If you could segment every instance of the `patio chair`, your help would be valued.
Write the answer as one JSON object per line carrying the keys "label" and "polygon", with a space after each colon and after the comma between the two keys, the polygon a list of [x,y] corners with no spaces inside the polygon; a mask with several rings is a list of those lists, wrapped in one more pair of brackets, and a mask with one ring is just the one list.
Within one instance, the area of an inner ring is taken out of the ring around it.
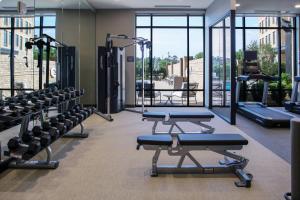
{"label": "patio chair", "polygon": [[[145,81],[144,84],[144,97],[145,99],[149,99],[150,102],[151,96],[151,91],[154,99],[154,103],[156,103],[156,98],[159,97],[159,101],[161,102],[161,92],[159,91],[152,91],[155,89],[155,85],[156,84],[152,83],[152,87],[150,81]],[[137,82],[136,85],[136,89],[138,90],[137,93],[137,100],[138,102],[141,97],[142,99],[142,93],[141,88],[142,90],[142,84],[141,82]]]}
{"label": "patio chair", "polygon": [[[187,82],[183,82],[182,85],[181,89],[185,91],[177,91],[172,93],[172,94],[174,97],[178,97],[181,98],[182,103],[183,105],[184,100],[187,100],[188,96],[188,90],[187,92],[188,84]],[[197,89],[198,89],[198,85],[200,84],[197,83],[190,83],[189,86],[189,98],[194,98],[197,105],[197,102],[198,104],[196,96],[197,92],[198,91],[193,91]]]}

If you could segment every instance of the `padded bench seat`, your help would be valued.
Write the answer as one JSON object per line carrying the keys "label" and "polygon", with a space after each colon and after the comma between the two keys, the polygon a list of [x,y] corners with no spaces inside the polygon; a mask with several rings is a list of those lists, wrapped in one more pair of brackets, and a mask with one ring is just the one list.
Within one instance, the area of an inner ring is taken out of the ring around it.
{"label": "padded bench seat", "polygon": [[170,118],[187,118],[191,119],[198,118],[214,118],[214,115],[209,112],[170,112],[169,114]]}
{"label": "padded bench seat", "polygon": [[187,145],[196,146],[202,146],[206,145],[210,146],[215,145],[213,146],[224,145],[247,145],[249,141],[245,139],[245,138],[238,134],[180,134],[176,137],[178,137],[178,143],[183,146],[189,146]]}
{"label": "padded bench seat", "polygon": [[143,115],[143,117],[148,118],[165,118],[167,113],[163,112],[144,112]]}
{"label": "padded bench seat", "polygon": [[152,145],[167,146],[171,146],[173,142],[172,137],[169,135],[145,135],[143,136],[139,136],[137,139],[138,146],[139,145]]}

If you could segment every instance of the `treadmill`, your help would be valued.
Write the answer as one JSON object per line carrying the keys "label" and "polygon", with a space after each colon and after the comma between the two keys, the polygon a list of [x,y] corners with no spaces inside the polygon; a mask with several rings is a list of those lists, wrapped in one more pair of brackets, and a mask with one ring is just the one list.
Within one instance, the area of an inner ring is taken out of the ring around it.
{"label": "treadmill", "polygon": [[[237,96],[236,94],[237,109],[238,113],[258,123],[263,126],[268,128],[277,127],[290,127],[290,121],[293,117],[293,116],[267,107],[267,100],[268,94],[269,82],[278,80],[278,78],[262,74],[258,66],[258,62],[253,60],[257,60],[257,51],[245,51],[244,56],[245,57],[244,64],[244,75],[237,77],[237,85],[236,90]],[[240,102],[239,100],[241,85],[242,82],[246,82],[252,80],[263,80],[264,84],[262,102]]]}
{"label": "treadmill", "polygon": [[284,103],[285,109],[290,112],[297,113],[295,114],[300,114],[300,102],[298,98],[299,94],[299,88],[300,76],[297,76],[294,78],[295,84],[294,88],[293,86],[292,96],[290,101]]}

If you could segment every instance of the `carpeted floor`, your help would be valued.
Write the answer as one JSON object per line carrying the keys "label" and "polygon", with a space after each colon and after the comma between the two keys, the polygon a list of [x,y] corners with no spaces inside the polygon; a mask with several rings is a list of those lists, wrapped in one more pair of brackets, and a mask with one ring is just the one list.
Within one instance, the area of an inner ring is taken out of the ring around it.
{"label": "carpeted floor", "polygon": [[[7,200],[51,200],[85,200],[111,200],[170,199],[174,200],[191,199],[199,200],[210,199],[253,200],[282,199],[284,193],[290,190],[290,165],[285,161],[251,138],[242,133],[250,143],[240,153],[251,160],[246,169],[254,175],[253,185],[250,189],[234,187],[234,182],[238,179],[233,176],[229,176],[169,175],[153,178],[149,176],[153,151],[136,150],[136,136],[143,134],[150,134],[152,125],[150,122],[142,122],[140,114],[125,111],[114,115],[114,122],[107,122],[95,114],[84,123],[90,133],[90,137],[86,139],[62,139],[53,144],[54,159],[60,159],[60,166],[55,170],[8,170],[0,175],[0,200]],[[211,124],[216,128],[216,133],[225,132],[241,133],[236,127],[229,125],[217,116]],[[208,163],[213,163],[222,158],[210,152],[201,152],[193,154],[201,161]],[[163,155],[160,163],[170,163],[175,160]],[[188,124],[183,124],[186,130],[192,131],[197,128]],[[38,155],[39,159],[44,155]]]}

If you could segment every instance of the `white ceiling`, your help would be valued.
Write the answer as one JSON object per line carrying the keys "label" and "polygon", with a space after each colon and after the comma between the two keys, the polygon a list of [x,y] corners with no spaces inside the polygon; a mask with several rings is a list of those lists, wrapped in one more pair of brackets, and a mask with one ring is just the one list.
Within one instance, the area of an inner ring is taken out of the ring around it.
{"label": "white ceiling", "polygon": [[300,4],[300,0],[237,0],[237,2],[241,4],[241,6],[237,8],[237,13],[251,13],[255,14],[256,13],[260,13],[279,14],[298,13],[300,12],[300,9],[298,9],[294,8],[295,4]]}
{"label": "white ceiling", "polygon": [[[121,8],[126,9],[146,8],[148,9],[155,8],[156,5],[169,6],[190,6],[191,9],[205,9],[215,0],[22,0],[28,7],[43,8],[60,8],[62,7],[66,9],[78,9],[79,5],[83,9],[89,8],[88,3],[95,9],[119,9]],[[0,3],[0,7],[4,8],[10,7],[8,8],[16,7],[18,0],[2,0]]]}
{"label": "white ceiling", "polygon": [[183,6],[183,8],[187,6],[190,6],[190,8],[195,9],[205,9],[215,0],[89,0],[90,4],[96,8],[98,9],[123,8],[156,8],[154,7],[158,5],[161,6],[174,7],[172,6],[178,7]]}

